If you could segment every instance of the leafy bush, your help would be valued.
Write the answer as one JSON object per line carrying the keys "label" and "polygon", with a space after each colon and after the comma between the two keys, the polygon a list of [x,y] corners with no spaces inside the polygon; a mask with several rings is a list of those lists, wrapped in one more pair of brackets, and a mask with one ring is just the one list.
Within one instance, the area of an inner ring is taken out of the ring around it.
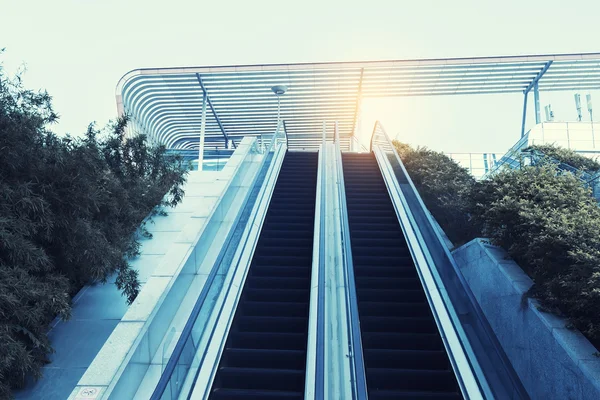
{"label": "leafy bush", "polygon": [[408,145],[394,140],[394,145],[418,191],[427,207],[453,243],[459,245],[467,242],[477,235],[478,229],[475,224],[471,224],[468,212],[469,204],[469,192],[475,181],[468,171],[453,160],[442,153],[423,148],[414,149]]}
{"label": "leafy bush", "polygon": [[0,250],[0,398],[10,398],[10,388],[23,386],[27,375],[39,376],[41,367],[52,350],[46,333],[50,322],[56,315],[67,319],[70,313],[70,299],[83,285],[96,281],[106,281],[113,273],[117,273],[117,285],[131,303],[139,289],[136,271],[130,268],[126,257],[136,255],[139,245],[134,234],[146,216],[160,212],[158,206],[174,205],[181,201],[187,168],[180,159],[166,156],[164,147],[149,147],[144,136],[124,138],[126,119],[122,119],[104,132],[97,131],[92,124],[83,138],[58,137],[47,128],[56,118],[48,93],[25,90],[18,79],[7,78],[0,69]]}
{"label": "leafy bush", "polygon": [[[540,162],[534,166],[525,166],[518,170],[506,169],[486,180],[475,182],[467,172],[443,154],[420,148],[415,150],[404,144],[395,141],[395,146],[426,205],[453,242],[464,243],[482,234],[494,244],[504,248],[535,282],[530,294],[538,298],[545,309],[565,316],[600,349],[600,232],[600,208],[589,190],[576,175],[561,170],[552,162]],[[571,151],[551,146],[535,146],[534,148],[554,159],[588,171],[598,170],[600,165]]]}
{"label": "leafy bush", "polygon": [[549,144],[543,145],[533,145],[524,150],[525,151],[532,150],[541,152],[546,156],[558,161],[569,165],[575,168],[588,172],[594,172],[600,170],[600,164],[594,159],[583,156],[572,150]]}
{"label": "leafy bush", "polygon": [[471,195],[473,217],[482,223],[484,235],[494,244],[504,248],[509,254],[529,275],[536,282],[532,292],[549,311],[562,313],[597,346],[600,342],[600,246],[600,208],[578,178],[570,173],[561,173],[553,164],[548,163],[538,166],[524,167],[520,170],[504,171],[487,180],[474,185]]}

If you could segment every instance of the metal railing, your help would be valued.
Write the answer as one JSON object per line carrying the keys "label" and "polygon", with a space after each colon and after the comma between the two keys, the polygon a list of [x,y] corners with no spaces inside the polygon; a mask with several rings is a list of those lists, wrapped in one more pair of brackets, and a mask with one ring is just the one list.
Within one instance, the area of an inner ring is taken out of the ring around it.
{"label": "metal railing", "polygon": [[339,187],[338,191],[341,220],[341,227],[342,251],[344,270],[344,275],[346,287],[346,306],[349,311],[349,318],[347,318],[347,328],[349,336],[349,348],[350,356],[354,360],[350,364],[353,369],[351,372],[354,382],[353,383],[354,399],[367,399],[367,394],[366,375],[364,365],[364,361],[361,336],[354,270],[348,214],[346,200],[343,166],[337,122],[335,123],[334,133],[335,153],[337,157],[337,179]]}
{"label": "metal railing", "polygon": [[[394,200],[399,219],[413,257],[418,253],[422,258],[414,260],[423,282],[429,275],[430,283],[426,292],[431,304],[436,302],[434,297],[439,297],[438,302],[439,310],[431,307],[439,327],[450,327],[449,331],[442,332],[448,352],[459,379],[463,393],[468,396],[472,389],[478,397],[505,399],[528,399],[527,394],[462,274],[435,226],[432,218],[407,172],[394,146],[381,124],[377,121],[374,128],[370,148],[375,152],[391,196]],[[479,387],[479,393],[464,380],[462,376],[465,372],[474,376]],[[451,341],[453,337],[458,340]]]}
{"label": "metal railing", "polygon": [[[192,364],[192,360],[196,355],[201,335],[192,335],[193,330],[203,309],[222,262],[228,250],[235,229],[231,228],[228,237],[211,269],[203,288],[197,299],[172,353],[150,399],[155,400],[169,400],[178,398],[185,380]],[[264,156],[251,185],[255,185],[262,169],[271,167],[266,163],[270,163],[275,159],[269,155],[285,144],[285,137],[281,134],[278,126],[270,141],[269,145],[265,151],[257,147],[259,152],[264,152]]]}

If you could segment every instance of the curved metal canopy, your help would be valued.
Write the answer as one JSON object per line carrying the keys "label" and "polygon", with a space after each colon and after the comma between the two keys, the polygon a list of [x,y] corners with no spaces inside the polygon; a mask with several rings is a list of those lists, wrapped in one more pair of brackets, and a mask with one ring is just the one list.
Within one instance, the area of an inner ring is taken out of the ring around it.
{"label": "curved metal canopy", "polygon": [[328,122],[328,137],[333,137],[333,122],[337,121],[342,148],[349,147],[354,131],[361,98],[413,96],[519,93],[527,93],[536,82],[540,91],[600,89],[600,53],[579,54],[381,61],[258,65],[138,69],[129,72],[122,77],[117,86],[116,94],[119,113],[128,113],[131,118],[130,133],[142,132],[171,149],[198,149],[203,94],[206,90],[210,106],[207,110],[206,133],[207,149],[225,147],[225,137],[238,143],[244,135],[270,135],[275,129],[277,118],[277,97],[270,89],[276,85],[286,85],[288,90],[281,98],[281,117],[285,122],[290,149],[316,148],[321,137],[323,120]]}

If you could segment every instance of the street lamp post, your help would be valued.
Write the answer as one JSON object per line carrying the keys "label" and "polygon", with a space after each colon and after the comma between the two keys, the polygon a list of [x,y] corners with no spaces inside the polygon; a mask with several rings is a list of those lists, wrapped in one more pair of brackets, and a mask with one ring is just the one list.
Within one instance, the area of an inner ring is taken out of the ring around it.
{"label": "street lamp post", "polygon": [[277,97],[278,101],[277,116],[277,120],[276,133],[279,133],[279,129],[281,121],[280,120],[280,103],[281,97],[287,90],[287,86],[283,85],[277,85],[270,88]]}

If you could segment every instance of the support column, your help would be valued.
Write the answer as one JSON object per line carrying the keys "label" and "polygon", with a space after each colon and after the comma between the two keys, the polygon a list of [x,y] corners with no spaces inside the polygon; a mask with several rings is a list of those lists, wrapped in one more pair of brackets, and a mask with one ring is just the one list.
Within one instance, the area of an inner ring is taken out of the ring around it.
{"label": "support column", "polygon": [[200,136],[199,147],[198,171],[203,171],[203,158],[205,139],[206,112],[207,100],[207,95],[206,91],[203,91],[202,111],[201,120]]}
{"label": "support column", "polygon": [[535,110],[536,124],[542,123],[541,122],[541,118],[540,107],[539,96],[538,83],[536,82],[534,86],[534,92]]}
{"label": "support column", "polygon": [[522,121],[521,134],[521,138],[523,137],[525,133],[526,115],[527,108],[528,92],[525,92],[524,97],[523,112]]}

